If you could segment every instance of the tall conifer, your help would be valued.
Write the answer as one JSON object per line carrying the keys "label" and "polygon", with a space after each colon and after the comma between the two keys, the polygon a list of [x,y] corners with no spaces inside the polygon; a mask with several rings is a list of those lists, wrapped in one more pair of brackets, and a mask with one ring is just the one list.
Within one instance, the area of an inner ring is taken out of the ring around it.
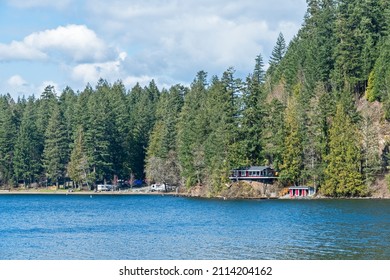
{"label": "tall conifer", "polygon": [[357,129],[348,114],[346,114],[342,104],[338,104],[335,116],[334,116],[330,130],[329,154],[326,158],[327,164],[325,171],[325,182],[321,189],[323,195],[340,197],[345,196],[361,196],[367,194],[367,190],[363,183],[362,177],[360,171],[360,136]]}

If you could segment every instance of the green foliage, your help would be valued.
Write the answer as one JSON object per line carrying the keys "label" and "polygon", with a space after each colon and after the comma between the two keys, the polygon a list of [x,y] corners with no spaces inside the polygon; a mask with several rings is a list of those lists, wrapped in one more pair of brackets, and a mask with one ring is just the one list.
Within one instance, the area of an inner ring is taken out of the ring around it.
{"label": "green foliage", "polygon": [[284,142],[284,148],[283,152],[282,157],[283,162],[281,166],[281,179],[286,182],[290,182],[297,185],[301,177],[301,173],[303,168],[303,155],[302,140],[300,132],[297,114],[298,110],[296,98],[289,99],[289,103],[286,109],[285,119],[286,135]]}
{"label": "green foliage", "polygon": [[63,123],[63,119],[58,105],[54,105],[52,109],[52,113],[50,118],[48,124],[45,134],[45,142],[43,154],[43,166],[46,171],[47,179],[58,184],[58,180],[65,177],[65,169],[67,153],[67,144],[66,131]]}
{"label": "green foliage", "polygon": [[85,149],[84,144],[85,146],[84,139],[84,133],[81,125],[77,130],[73,149],[72,150],[69,163],[67,169],[69,176],[77,185],[81,185],[84,183],[88,184],[90,180],[90,165]]}
{"label": "green foliage", "polygon": [[325,182],[321,189],[323,195],[341,197],[348,196],[363,196],[367,195],[367,189],[363,183],[362,177],[359,171],[360,166],[360,151],[359,146],[360,136],[356,127],[350,118],[346,113],[342,105],[338,104],[336,112],[330,130],[329,154],[326,158],[327,164],[325,171]]}
{"label": "green foliage", "polygon": [[284,55],[285,55],[286,49],[286,45],[284,37],[282,33],[279,33],[279,35],[277,39],[276,44],[272,52],[270,59],[270,64],[271,66],[275,66],[279,64],[282,60]]}
{"label": "green foliage", "polygon": [[153,80],[148,87],[142,88],[137,84],[130,92],[127,98],[128,100],[128,105],[130,113],[128,123],[129,126],[127,139],[129,156],[132,159],[129,168],[139,179],[143,177],[147,148],[149,143],[150,135],[156,120],[155,113],[156,115],[156,105],[160,94]]}
{"label": "green foliage", "polygon": [[368,76],[378,55],[377,49],[378,43],[386,27],[383,18],[383,8],[380,1],[370,0],[365,1],[353,0],[340,0],[338,4],[338,8],[336,16],[336,26],[335,33],[337,40],[335,52],[335,61],[334,80],[337,85],[337,89],[341,91],[346,90],[361,93],[365,92]]}
{"label": "green foliage", "polygon": [[374,84],[375,70],[372,70],[369,75],[368,79],[368,83],[365,95],[366,99],[370,102],[373,102],[378,99],[378,95],[377,97],[374,91]]}
{"label": "green foliage", "polygon": [[238,139],[238,133],[237,114],[239,107],[238,98],[237,94],[241,84],[241,81],[234,78],[234,70],[231,68],[224,72],[221,80],[214,77],[208,92],[207,99],[207,109],[206,113],[209,121],[208,126],[209,126],[208,133],[206,137],[204,145],[207,180],[208,184],[214,188],[213,191],[217,191],[222,188],[224,184],[228,181],[228,175],[230,170],[230,166],[237,166],[237,161],[236,150],[231,149],[231,145]]}
{"label": "green foliage", "polygon": [[177,128],[181,109],[183,105],[183,97],[188,89],[179,85],[171,87],[170,91],[163,90],[156,106],[156,122],[151,132],[149,144],[147,151],[146,167],[145,168],[147,180],[153,182],[165,182],[171,184],[177,185],[180,180],[181,167],[177,158],[176,148]]}
{"label": "green foliage", "polygon": [[156,115],[156,122],[152,130],[147,153],[148,157],[156,156],[161,158],[167,157],[169,151],[173,151],[176,150],[177,126],[181,109],[183,105],[183,96],[187,89],[178,85],[171,88],[169,91],[163,90],[157,104]]}
{"label": "green foliage", "polygon": [[17,180],[21,180],[25,183],[30,184],[38,181],[41,173],[41,169],[42,165],[41,160],[41,149],[42,143],[40,143],[41,139],[36,124],[37,119],[34,110],[34,105],[35,99],[32,97],[29,99],[23,114],[15,146],[14,159],[14,166],[15,176]]}
{"label": "green foliage", "polygon": [[270,104],[267,104],[267,108],[265,121],[264,138],[265,145],[263,151],[264,157],[268,164],[272,164],[276,170],[280,170],[280,168],[282,161],[282,155],[284,148],[284,141],[286,132],[285,127],[284,117],[285,107],[279,100],[273,99]]}
{"label": "green foliage", "polygon": [[[255,69],[253,74],[247,77],[246,86],[243,91],[243,98],[242,96],[243,103],[242,118],[240,121],[241,126],[239,131],[240,135],[240,140],[242,148],[243,156],[247,161],[246,165],[260,165],[264,162],[263,153],[264,139],[263,141],[265,127],[266,107],[266,96],[264,88],[264,80],[265,80],[263,67],[264,67],[263,61],[260,54],[256,59]],[[240,151],[240,147],[235,147],[234,151]]]}
{"label": "green foliage", "polygon": [[146,178],[152,181],[180,182],[188,187],[202,185],[215,194],[226,186],[231,168],[254,165],[270,165],[280,172],[285,183],[314,185],[320,187],[326,196],[358,196],[367,194],[367,187],[373,183],[380,172],[379,155],[378,118],[365,114],[371,109],[361,108],[363,93],[370,102],[379,101],[386,120],[390,121],[390,9],[387,0],[307,0],[308,7],[302,27],[287,46],[281,32],[270,57],[270,66],[265,74],[262,55],[256,56],[254,69],[244,82],[235,77],[235,70],[231,67],[219,77],[215,76],[208,80],[206,72],[200,70],[189,88],[179,85],[160,90],[153,80],[145,88],[137,84],[128,92],[121,81],[112,84],[100,79],[94,89],[89,85],[82,91],[76,93],[67,87],[58,98],[52,86],[47,86],[39,98],[19,98],[16,103],[8,96],[0,96],[0,184],[44,182],[47,178],[52,182],[64,181],[69,177],[78,184],[95,184],[100,181],[109,181],[115,179]]}
{"label": "green foliage", "polygon": [[0,97],[0,184],[12,184],[13,178],[13,168],[14,146],[15,141],[17,136],[16,123],[14,109],[15,105],[9,95],[8,96]]}
{"label": "green foliage", "polygon": [[280,64],[286,52],[286,45],[284,37],[282,33],[280,33],[278,37],[270,58],[269,63],[270,67],[269,65],[268,73],[271,75],[273,83],[279,79],[280,79],[281,67],[279,67]]}
{"label": "green foliage", "polygon": [[208,119],[204,111],[206,107],[207,85],[207,74],[203,71],[199,71],[189,90],[185,97],[178,124],[177,148],[178,156],[182,166],[182,176],[187,187],[190,187],[196,184],[202,184],[204,180],[202,174],[204,174],[204,165],[205,163],[203,142],[207,135],[208,123]]}
{"label": "green foliage", "polygon": [[384,102],[385,108],[385,116],[387,120],[390,120],[390,57],[390,38],[389,36],[385,39],[383,39],[379,50],[379,56],[372,71],[370,75],[369,81],[369,85],[367,93],[369,99],[367,100],[372,101],[376,100]]}

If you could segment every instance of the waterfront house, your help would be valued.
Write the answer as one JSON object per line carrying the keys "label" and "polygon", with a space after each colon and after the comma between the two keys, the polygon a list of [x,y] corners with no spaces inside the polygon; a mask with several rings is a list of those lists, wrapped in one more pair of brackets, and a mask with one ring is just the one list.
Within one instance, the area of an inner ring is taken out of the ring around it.
{"label": "waterfront house", "polygon": [[274,169],[273,169],[269,166],[250,166],[252,167],[248,167],[240,168],[232,170],[229,179],[234,180],[243,180],[262,181],[271,181],[277,178],[277,174]]}

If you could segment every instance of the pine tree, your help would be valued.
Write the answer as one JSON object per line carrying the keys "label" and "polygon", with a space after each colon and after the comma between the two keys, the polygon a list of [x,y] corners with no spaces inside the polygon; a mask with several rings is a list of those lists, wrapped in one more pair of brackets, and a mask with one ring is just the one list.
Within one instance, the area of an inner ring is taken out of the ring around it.
{"label": "pine tree", "polygon": [[63,179],[65,175],[65,168],[67,156],[68,146],[65,127],[63,123],[63,118],[58,105],[55,105],[52,109],[52,113],[48,123],[48,126],[45,133],[45,142],[43,154],[43,164],[46,174],[48,181],[55,182],[58,188],[59,181]]}
{"label": "pine tree", "polygon": [[265,127],[263,139],[265,143],[264,148],[264,156],[267,161],[267,164],[271,165],[272,164],[276,171],[280,169],[282,162],[282,155],[284,148],[284,141],[286,133],[285,128],[285,107],[278,99],[273,99],[267,108],[265,122]]}
{"label": "pine tree", "polygon": [[330,120],[334,113],[335,107],[333,95],[327,92],[325,84],[321,82],[319,82],[316,87],[315,91],[315,95],[311,100],[307,109],[307,115],[308,119],[304,143],[304,171],[303,178],[306,179],[316,187],[322,184],[324,175],[324,169],[325,167],[324,160],[329,151],[329,130]]}
{"label": "pine tree", "polygon": [[[178,85],[171,87],[170,91],[163,90],[158,101],[156,111],[156,122],[151,133],[149,144],[147,151],[146,170],[146,176],[149,181],[158,182],[164,182],[175,185],[179,183],[180,179],[180,168],[176,151],[177,125],[179,120],[179,116],[183,102],[183,97],[186,91],[184,87]],[[175,176],[173,175],[178,172]]]}
{"label": "pine tree", "polygon": [[84,130],[85,146],[89,164],[91,169],[91,177],[93,182],[99,181],[103,181],[112,179],[111,175],[112,169],[112,160],[109,148],[110,146],[110,137],[115,137],[109,134],[109,127],[110,123],[109,118],[110,113],[107,104],[107,99],[106,92],[101,88],[107,88],[109,87],[105,80],[100,80],[97,86],[97,90],[92,94],[90,95],[87,106],[88,118],[87,123],[83,125]]}
{"label": "pine tree", "polygon": [[16,140],[17,135],[15,118],[13,110],[14,102],[10,96],[0,96],[0,184],[11,185],[13,180],[14,171],[13,170],[14,144]]}
{"label": "pine tree", "polygon": [[302,139],[300,133],[298,119],[297,120],[298,106],[297,102],[294,98],[290,99],[287,107],[285,116],[286,136],[284,142],[284,149],[282,157],[283,161],[281,168],[281,177],[285,182],[289,182],[293,183],[297,185],[301,177],[301,173],[303,168],[303,156]]}
{"label": "pine tree", "polygon": [[246,84],[243,94],[243,108],[240,132],[242,140],[241,141],[245,150],[245,158],[248,159],[250,165],[260,165],[263,161],[263,135],[265,127],[265,112],[266,106],[264,88],[265,73],[263,69],[264,65],[260,54],[256,59],[255,69],[253,74],[247,77]]}
{"label": "pine tree", "polygon": [[208,122],[207,115],[204,114],[204,110],[206,105],[207,88],[207,73],[203,71],[200,71],[191,85],[190,91],[186,94],[178,125],[177,148],[178,155],[182,169],[182,176],[184,180],[184,184],[188,187],[203,183],[203,178],[205,161],[204,156],[204,148],[203,143],[208,133]]}
{"label": "pine tree", "polygon": [[282,60],[286,52],[286,43],[284,37],[282,33],[279,33],[276,43],[275,47],[273,49],[270,59],[270,67],[274,67],[278,65]]}
{"label": "pine tree", "polygon": [[227,88],[225,83],[218,79],[218,77],[213,77],[208,91],[206,104],[207,104],[205,113],[209,121],[208,132],[205,136],[204,142],[205,174],[205,180],[210,188],[210,191],[216,191],[221,188],[222,184],[226,182],[227,174],[228,170],[224,170],[224,166],[223,163],[231,160],[234,165],[235,158],[232,153],[229,158],[229,151],[232,134],[232,122],[231,107],[233,103],[232,100],[232,95]]}
{"label": "pine tree", "polygon": [[329,196],[341,197],[346,196],[362,196],[367,195],[367,190],[363,183],[362,177],[360,171],[360,137],[356,126],[353,124],[351,119],[345,111],[342,104],[338,104],[334,118],[330,130],[329,154],[326,158],[327,164],[325,171],[325,182],[321,188],[322,194]]}
{"label": "pine tree", "polygon": [[379,56],[376,61],[373,69],[370,74],[366,96],[369,101],[373,101],[378,100],[384,102],[385,114],[385,118],[390,121],[390,57],[390,36],[386,37],[388,38],[382,40],[381,45],[379,49]]}
{"label": "pine tree", "polygon": [[339,0],[336,24],[336,33],[337,43],[335,51],[335,63],[334,80],[337,85],[337,89],[359,94],[364,92],[366,88],[368,76],[371,71],[372,67],[377,56],[377,46],[380,39],[380,34],[384,34],[386,26],[383,17],[384,13],[380,1],[372,0],[359,1],[357,0]]}
{"label": "pine tree", "polygon": [[76,185],[80,186],[84,183],[88,183],[90,180],[90,173],[89,175],[90,166],[88,158],[85,147],[84,138],[84,133],[82,127],[80,126],[77,131],[73,147],[70,158],[70,161],[67,167],[68,174],[71,179],[76,183]]}
{"label": "pine tree", "polygon": [[131,172],[134,173],[137,178],[144,178],[144,169],[146,158],[146,153],[152,129],[156,120],[155,113],[156,115],[156,103],[158,102],[158,98],[160,94],[154,82],[151,82],[149,87],[141,88],[138,83],[130,92],[128,99],[130,113],[129,120],[129,134],[126,141],[132,145],[128,147],[129,155],[131,159],[130,168]]}
{"label": "pine tree", "polygon": [[78,125],[77,122],[77,118],[78,116],[76,112],[76,107],[78,103],[78,97],[75,93],[70,87],[66,87],[63,91],[59,99],[60,113],[63,118],[63,122],[66,140],[65,155],[64,161],[65,163],[69,162],[72,145]]}
{"label": "pine tree", "polygon": [[40,147],[44,145],[40,141],[42,140],[37,129],[36,120],[36,116],[34,112],[34,108],[35,100],[33,96],[28,99],[28,101],[22,117],[20,126],[15,146],[14,164],[15,176],[18,180],[23,180],[25,184],[30,184],[38,181],[41,173],[42,164],[41,161],[41,152]]}
{"label": "pine tree", "polygon": [[130,117],[130,113],[128,107],[125,87],[122,82],[119,81],[114,83],[110,91],[109,98],[110,122],[111,122],[110,129],[107,133],[110,133],[110,152],[112,156],[112,165],[113,177],[117,176],[120,178],[127,178],[131,172],[127,164],[130,159],[127,148],[126,138],[129,133],[129,128],[128,124]]}
{"label": "pine tree", "polygon": [[54,87],[50,85],[46,87],[34,106],[36,111],[37,118],[36,123],[37,131],[39,139],[38,143],[40,152],[41,154],[43,151],[44,145],[45,133],[47,128],[51,113],[51,109],[57,104],[57,99]]}
{"label": "pine tree", "polygon": [[177,125],[181,108],[183,104],[183,96],[186,90],[183,86],[174,86],[168,91],[163,89],[156,108],[156,122],[151,134],[151,136],[147,153],[148,157],[155,156],[165,158],[171,150],[176,150],[176,145]]}

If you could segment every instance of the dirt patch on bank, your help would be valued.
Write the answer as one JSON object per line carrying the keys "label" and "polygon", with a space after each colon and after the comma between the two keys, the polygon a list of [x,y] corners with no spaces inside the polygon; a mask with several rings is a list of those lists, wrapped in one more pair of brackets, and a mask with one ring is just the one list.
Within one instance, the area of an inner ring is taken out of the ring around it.
{"label": "dirt patch on bank", "polygon": [[383,175],[379,177],[378,177],[374,184],[370,187],[370,191],[369,189],[372,198],[390,198],[390,192],[384,177],[384,175]]}
{"label": "dirt patch on bank", "polygon": [[222,190],[216,193],[211,192],[210,189],[205,186],[196,186],[191,188],[186,192],[188,196],[193,197],[202,197],[207,198],[214,197],[226,199],[255,199],[274,198],[278,198],[278,195],[280,187],[276,184],[267,184],[258,182],[248,181],[240,181],[236,182],[233,182],[224,186]]}

